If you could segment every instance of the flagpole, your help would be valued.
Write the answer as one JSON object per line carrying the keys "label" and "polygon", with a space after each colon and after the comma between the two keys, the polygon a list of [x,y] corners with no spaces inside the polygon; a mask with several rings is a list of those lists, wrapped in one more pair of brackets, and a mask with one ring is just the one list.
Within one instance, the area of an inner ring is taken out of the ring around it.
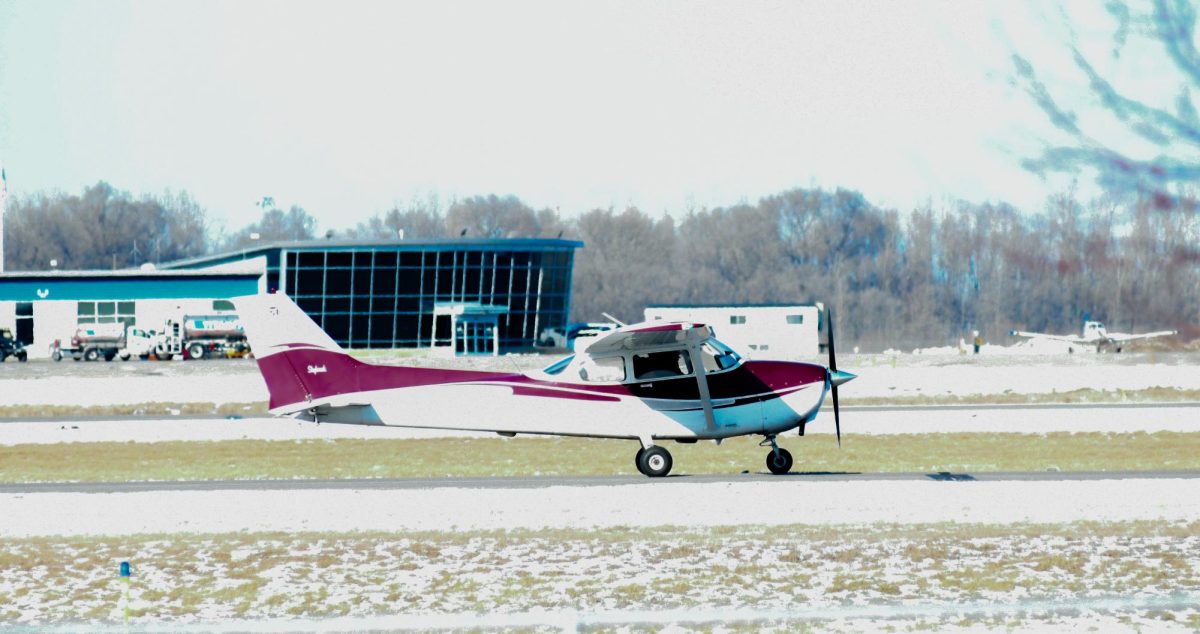
{"label": "flagpole", "polygon": [[6,208],[7,190],[7,186],[6,171],[1,163],[0,166],[0,273],[4,273],[4,224]]}

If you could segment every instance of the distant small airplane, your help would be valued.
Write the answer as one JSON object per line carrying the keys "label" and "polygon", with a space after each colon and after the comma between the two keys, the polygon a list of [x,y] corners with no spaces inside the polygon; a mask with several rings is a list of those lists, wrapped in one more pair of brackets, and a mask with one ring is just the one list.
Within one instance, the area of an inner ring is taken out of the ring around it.
{"label": "distant small airplane", "polygon": [[[1121,352],[1123,345],[1131,341],[1167,336],[1178,334],[1177,330],[1159,331],[1141,334],[1132,334],[1108,332],[1104,324],[1097,321],[1085,321],[1081,336],[1067,335],[1056,335],[1015,330],[1010,332],[1011,336],[1058,341],[1080,346],[1095,346],[1097,352],[1101,352],[1106,347],[1111,347],[1116,352]],[[1069,346],[1068,351],[1073,352],[1074,348]]]}
{"label": "distant small airplane", "polygon": [[710,326],[662,321],[624,326],[599,336],[586,350],[563,359],[542,370],[522,373],[384,366],[366,363],[349,356],[285,294],[264,294],[233,299],[270,394],[269,413],[308,421],[494,432],[501,435],[538,434],[637,440],[641,444],[634,461],[640,472],[653,478],[667,475],[672,467],[672,455],[657,442],[667,440],[683,443],[762,434],[762,446],[771,446],[765,463],[771,473],[786,474],[794,464],[791,454],[776,443],[777,435],[798,427],[800,436],[817,415],[827,393],[832,392],[835,427],[840,445],[838,387],[856,376],[836,369],[832,315],[829,316],[829,366],[795,362],[745,360],[714,337]]}

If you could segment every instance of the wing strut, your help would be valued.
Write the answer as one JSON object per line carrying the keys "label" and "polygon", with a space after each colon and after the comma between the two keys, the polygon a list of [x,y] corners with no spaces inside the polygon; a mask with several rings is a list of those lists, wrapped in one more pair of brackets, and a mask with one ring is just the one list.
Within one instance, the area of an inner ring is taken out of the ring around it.
{"label": "wing strut", "polygon": [[694,367],[701,402],[705,417],[706,429],[711,432],[716,430],[715,419],[713,409],[711,396],[707,382],[706,373],[703,361],[702,353],[698,347],[689,348],[689,354],[693,357],[691,361]]}

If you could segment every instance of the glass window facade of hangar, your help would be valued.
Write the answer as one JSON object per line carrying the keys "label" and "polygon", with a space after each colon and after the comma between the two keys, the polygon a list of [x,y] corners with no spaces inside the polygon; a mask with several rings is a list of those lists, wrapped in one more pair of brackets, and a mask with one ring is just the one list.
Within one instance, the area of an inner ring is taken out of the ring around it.
{"label": "glass window facade of hangar", "polygon": [[[283,266],[287,293],[341,346],[355,348],[429,347],[435,329],[434,305],[440,303],[477,303],[507,307],[508,313],[499,316],[500,348],[525,348],[533,345],[542,329],[566,325],[573,253],[568,250],[526,251],[288,251]],[[439,327],[438,337],[449,341],[448,327]]]}

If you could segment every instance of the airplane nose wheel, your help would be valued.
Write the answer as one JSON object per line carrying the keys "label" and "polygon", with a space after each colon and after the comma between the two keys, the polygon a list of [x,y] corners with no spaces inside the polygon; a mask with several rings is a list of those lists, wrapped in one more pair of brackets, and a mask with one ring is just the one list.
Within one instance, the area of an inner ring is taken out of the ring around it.
{"label": "airplane nose wheel", "polygon": [[766,465],[770,472],[776,475],[782,475],[788,473],[791,469],[793,465],[793,456],[785,449],[779,448],[768,453],[766,459]]}
{"label": "airplane nose wheel", "polygon": [[766,460],[766,465],[769,471],[776,475],[782,475],[788,473],[791,469],[793,465],[793,457],[787,450],[778,446],[775,436],[767,436],[760,446],[770,445],[772,449],[767,455]]}
{"label": "airplane nose wheel", "polygon": [[636,457],[636,463],[638,468],[641,473],[649,477],[661,477],[665,476],[669,473],[673,463],[671,455],[665,448],[658,446],[653,446],[640,449]]}

